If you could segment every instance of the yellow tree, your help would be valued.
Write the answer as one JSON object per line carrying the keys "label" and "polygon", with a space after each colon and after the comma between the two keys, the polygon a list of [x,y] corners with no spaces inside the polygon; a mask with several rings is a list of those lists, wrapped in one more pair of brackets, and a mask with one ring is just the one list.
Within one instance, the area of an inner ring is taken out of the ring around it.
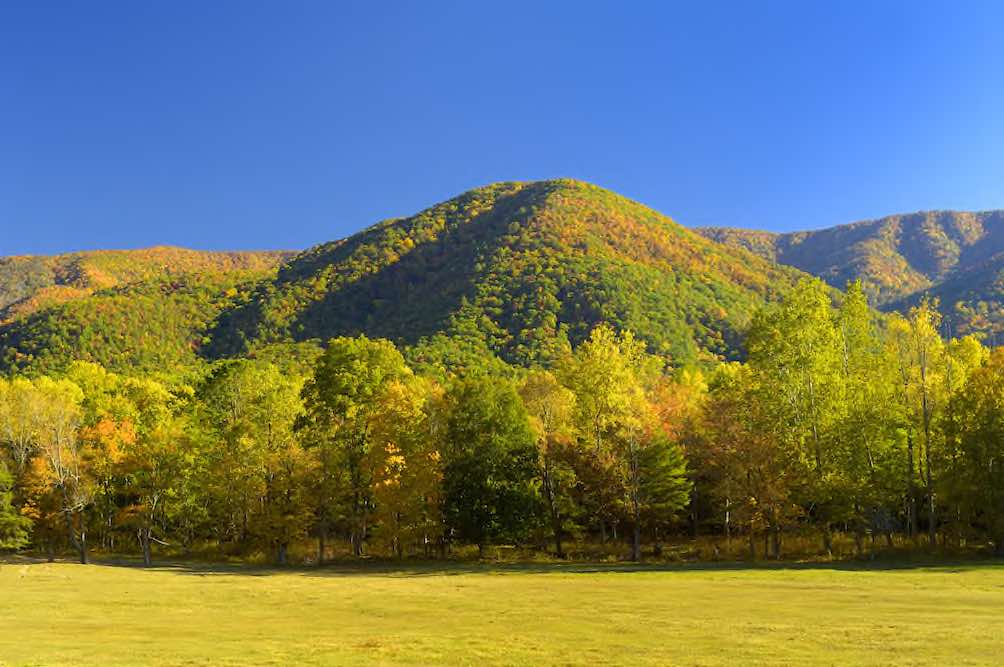
{"label": "yellow tree", "polygon": [[39,393],[40,407],[40,427],[38,437],[38,449],[45,464],[44,473],[46,479],[58,500],[59,511],[62,516],[68,541],[77,551],[81,563],[88,563],[87,524],[85,512],[93,498],[92,481],[78,432],[82,417],[81,404],[84,396],[79,387],[67,380],[53,380],[47,377],[40,377],[34,383]]}
{"label": "yellow tree", "polygon": [[408,544],[420,544],[427,555],[431,544],[439,543],[442,535],[442,519],[440,509],[440,488],[442,477],[439,453],[433,431],[433,421],[430,415],[430,405],[441,393],[440,387],[430,380],[414,377],[390,381],[377,399],[371,418],[371,435],[374,444],[366,453],[365,463],[373,485],[375,536],[389,547],[396,556],[402,557]]}
{"label": "yellow tree", "polygon": [[39,433],[42,427],[42,403],[39,392],[31,380],[21,377],[16,377],[8,381],[0,378],[0,439],[7,447],[14,465],[13,473],[16,479],[25,473],[32,459],[38,452]]}
{"label": "yellow tree", "polygon": [[296,425],[300,437],[312,452],[318,464],[314,490],[319,548],[319,560],[323,560],[326,535],[339,514],[346,518],[354,556],[362,555],[373,507],[371,470],[364,464],[374,443],[372,432],[372,414],[389,382],[408,378],[414,375],[391,341],[362,337],[342,337],[331,340],[323,355],[317,361],[313,374],[302,390],[305,412]]}
{"label": "yellow tree", "polygon": [[839,434],[843,405],[843,384],[841,372],[840,340],[828,288],[818,279],[802,280],[780,303],[770,305],[757,312],[751,324],[748,338],[749,366],[758,375],[755,384],[763,393],[761,400],[773,418],[773,428],[786,439],[788,446],[798,452],[812,474],[806,481],[804,502],[821,531],[824,549],[830,553],[832,549],[831,524],[841,517],[844,501],[841,492],[845,472],[839,464],[842,446]]}
{"label": "yellow tree", "polygon": [[571,491],[576,481],[574,470],[570,463],[569,449],[574,441],[575,394],[563,386],[551,372],[538,370],[529,372],[520,388],[520,393],[530,418],[531,426],[537,438],[537,447],[542,489],[547,506],[557,556],[563,559],[565,555],[562,544],[562,536],[565,530],[565,523],[572,511],[574,503],[571,497]]}
{"label": "yellow tree", "polygon": [[944,399],[944,373],[947,368],[945,344],[938,332],[940,317],[935,304],[925,300],[919,305],[910,309],[906,317],[894,315],[889,326],[891,347],[898,366],[900,403],[904,408],[906,416],[908,471],[908,523],[911,536],[917,537],[917,504],[918,496],[916,478],[920,478],[924,485],[928,508],[929,542],[934,545],[937,527],[936,502],[932,464],[932,453],[935,445],[932,425]]}
{"label": "yellow tree", "polygon": [[775,418],[759,384],[759,376],[750,367],[735,363],[722,366],[713,377],[702,430],[702,442],[706,450],[702,457],[707,463],[715,494],[720,498],[723,508],[722,519],[727,541],[731,541],[733,525],[745,525],[748,537],[750,558],[756,557],[756,535],[762,531],[764,536],[764,556],[770,556],[770,545],[776,558],[781,556],[781,525],[800,514],[794,494],[800,483],[802,474],[798,451],[787,446],[773,422]]}
{"label": "yellow tree", "polygon": [[307,460],[293,431],[294,423],[303,411],[299,394],[303,379],[281,373],[277,367],[267,362],[241,360],[224,363],[217,367],[201,391],[201,395],[216,446],[210,448],[209,481],[222,536],[234,537],[243,548],[254,537],[273,550],[277,562],[285,564],[289,544],[304,532],[306,519],[303,486],[306,475]]}
{"label": "yellow tree", "polygon": [[608,525],[613,527],[616,536],[618,511],[623,501],[625,491],[614,436],[622,423],[632,415],[632,403],[643,393],[637,371],[637,362],[644,358],[644,346],[629,332],[619,335],[608,325],[599,325],[591,333],[589,338],[558,366],[558,375],[563,385],[572,391],[575,397],[575,422],[582,446],[576,466],[576,472],[584,488],[584,502],[599,528],[602,540],[606,542]]}
{"label": "yellow tree", "polygon": [[973,507],[964,500],[966,494],[959,494],[959,480],[968,481],[972,479],[968,474],[958,474],[965,457],[960,444],[963,429],[959,428],[960,420],[967,414],[958,412],[959,408],[968,404],[959,397],[969,386],[975,373],[984,372],[992,353],[973,334],[947,342],[946,349],[942,391],[945,396],[944,407],[936,422],[938,426],[935,430],[940,436],[943,445],[936,459],[937,468],[943,471],[937,487],[938,491],[951,506],[941,508],[946,525],[954,527],[954,537],[961,542],[969,529],[966,523],[966,510]]}
{"label": "yellow tree", "polygon": [[642,509],[642,481],[641,453],[643,448],[655,442],[653,425],[658,421],[648,397],[662,379],[663,360],[646,352],[644,344],[628,332],[617,335],[609,326],[601,325],[592,331],[589,339],[581,344],[559,369],[562,383],[575,394],[575,420],[584,445],[591,455],[583,457],[586,465],[579,468],[579,476],[588,490],[587,496],[605,541],[607,522],[615,527],[619,511],[627,508],[634,525],[633,555],[640,556],[640,520]]}
{"label": "yellow tree", "polygon": [[178,401],[165,385],[147,378],[124,378],[119,389],[129,401],[133,409],[136,436],[124,444],[119,471],[124,478],[122,490],[128,499],[122,515],[127,525],[135,530],[145,566],[152,565],[152,542],[165,542],[155,534],[157,529],[166,532],[166,520],[169,503],[190,490],[186,485],[188,469],[186,463],[190,449],[190,439],[185,427],[186,423],[178,416]]}

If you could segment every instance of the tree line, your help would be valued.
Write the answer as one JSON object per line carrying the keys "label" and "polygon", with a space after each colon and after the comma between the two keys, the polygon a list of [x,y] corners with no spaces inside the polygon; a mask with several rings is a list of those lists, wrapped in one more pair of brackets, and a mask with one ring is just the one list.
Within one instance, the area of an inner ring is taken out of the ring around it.
{"label": "tree line", "polygon": [[30,548],[52,555],[71,548],[86,563],[89,549],[139,553],[149,565],[155,550],[209,548],[226,555],[266,552],[279,564],[288,561],[291,547],[314,541],[320,563],[336,541],[349,545],[353,554],[442,556],[458,545],[518,544],[565,555],[570,543],[614,540],[638,561],[646,546],[657,555],[672,536],[700,532],[747,541],[750,556],[782,557],[786,535],[817,533],[822,551],[833,550],[833,532],[851,533],[860,553],[899,534],[920,544],[989,544],[1004,555],[1004,353],[992,353],[975,338],[942,339],[936,308],[925,302],[905,315],[877,316],[855,282],[839,300],[818,280],[805,280],[782,299],[757,311],[747,330],[747,361],[675,369],[629,333],[600,324],[581,344],[560,354],[550,368],[468,368],[435,378],[413,372],[392,342],[360,336],[335,338],[315,358],[289,363],[254,357],[215,363],[191,382],[116,374],[94,363],[74,362],[58,375],[0,378],[0,549]]}

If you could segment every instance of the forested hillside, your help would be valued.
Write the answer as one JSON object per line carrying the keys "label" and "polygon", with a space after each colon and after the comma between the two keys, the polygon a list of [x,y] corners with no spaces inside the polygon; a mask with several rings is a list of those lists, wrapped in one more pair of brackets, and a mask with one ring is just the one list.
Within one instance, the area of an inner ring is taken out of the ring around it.
{"label": "forested hillside", "polygon": [[267,271],[292,256],[292,252],[214,252],[162,246],[139,250],[105,250],[73,253],[54,256],[17,256],[0,258],[0,320],[5,321],[47,306],[88,296],[98,290],[112,288],[149,280],[172,278],[196,274],[209,275]]}
{"label": "forested hillside", "polygon": [[271,276],[268,271],[288,257],[282,253],[202,253],[171,248],[7,259],[0,263],[0,288],[5,322],[0,326],[0,364],[7,369],[47,372],[80,358],[120,370],[152,371],[190,367],[203,361],[251,354],[259,357],[275,344],[322,343],[334,336],[364,334],[394,340],[419,367],[452,368],[505,362],[519,365],[548,364],[602,322],[633,331],[654,352],[676,363],[742,356],[740,335],[756,307],[792,286],[799,273],[733,247],[709,241],[655,211],[595,186],[569,179],[527,183],[501,183],[473,190],[407,218],[384,221],[348,238],[319,245],[296,256]]}
{"label": "forested hillside", "polygon": [[709,241],[655,211],[596,186],[568,179],[528,183],[502,183],[476,189],[408,218],[385,221],[347,239],[312,248],[281,268],[276,281],[264,283],[245,305],[222,315],[209,349],[214,357],[245,353],[267,343],[360,334],[385,337],[410,348],[412,358],[455,360],[490,354],[520,365],[549,361],[570,343],[580,342],[600,321],[631,330],[653,350],[677,361],[740,355],[740,334],[756,306],[792,285],[798,272],[776,266],[749,253]]}
{"label": "forested hillside", "polygon": [[1004,306],[1004,211],[969,212],[934,211],[892,216],[814,231],[781,234],[732,228],[705,228],[697,231],[714,240],[746,249],[779,263],[792,266],[822,278],[830,284],[841,289],[851,280],[861,279],[873,304],[888,310],[898,310],[918,302],[925,294],[939,298],[946,324],[963,333],[995,334],[1004,329],[1004,319],[1000,314]]}
{"label": "forested hillside", "polygon": [[50,257],[0,258],[0,369],[49,372],[79,358],[122,371],[188,370],[217,359],[248,355],[275,359],[276,349],[308,359],[331,337],[362,334],[393,340],[416,367],[445,369],[488,364],[549,365],[600,322],[634,332],[649,350],[676,364],[744,357],[742,334],[754,309],[787,290],[805,270],[841,290],[850,280],[861,279],[872,306],[904,311],[928,296],[939,298],[946,333],[996,335],[1004,323],[1004,212],[964,213],[946,211],[895,216],[817,231],[784,234],[725,228],[690,230],[640,204],[588,183],[564,180],[494,184],[471,191],[406,218],[386,220],[348,238],[319,245],[300,253],[211,253],[164,247],[138,251],[94,251]]}
{"label": "forested hillside", "polygon": [[207,252],[168,247],[160,247],[141,250],[83,252],[50,257],[32,256],[0,258],[0,366],[9,369],[46,371],[65,366],[72,359],[95,361],[114,368],[169,371],[194,362],[205,330],[223,308],[242,297],[242,286],[272,274],[278,264],[292,255],[287,252]]}

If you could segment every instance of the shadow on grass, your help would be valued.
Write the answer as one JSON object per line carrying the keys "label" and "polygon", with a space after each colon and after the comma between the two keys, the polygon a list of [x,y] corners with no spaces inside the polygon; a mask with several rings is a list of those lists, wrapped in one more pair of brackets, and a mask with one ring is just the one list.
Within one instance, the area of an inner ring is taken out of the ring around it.
{"label": "shadow on grass", "polygon": [[[94,560],[90,566],[131,569],[191,576],[220,576],[265,577],[276,575],[291,575],[317,577],[374,577],[403,578],[472,575],[572,575],[719,572],[839,571],[846,572],[881,572],[927,570],[944,573],[960,573],[981,569],[1004,569],[1004,559],[976,558],[941,558],[930,556],[911,555],[868,560],[851,560],[820,562],[754,562],[620,563],[557,562],[539,563],[520,562],[512,563],[447,560],[430,561],[369,559],[336,561],[320,566],[273,566],[233,563],[217,563],[181,560],[157,561],[149,568],[143,566],[141,560],[130,558],[107,558]],[[47,560],[27,557],[15,557],[2,562],[25,565],[44,564]]]}

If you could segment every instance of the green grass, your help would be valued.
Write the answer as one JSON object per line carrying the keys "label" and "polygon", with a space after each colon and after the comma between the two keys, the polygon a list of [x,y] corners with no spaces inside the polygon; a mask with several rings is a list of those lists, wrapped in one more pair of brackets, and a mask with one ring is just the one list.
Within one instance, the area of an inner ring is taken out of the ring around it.
{"label": "green grass", "polygon": [[853,566],[680,566],[657,569],[605,566],[360,566],[278,571],[243,567],[177,565],[146,570],[131,566],[14,563],[0,564],[0,665],[481,664],[905,664],[999,664],[1004,654],[1004,566],[979,562],[950,565],[861,568]]}

